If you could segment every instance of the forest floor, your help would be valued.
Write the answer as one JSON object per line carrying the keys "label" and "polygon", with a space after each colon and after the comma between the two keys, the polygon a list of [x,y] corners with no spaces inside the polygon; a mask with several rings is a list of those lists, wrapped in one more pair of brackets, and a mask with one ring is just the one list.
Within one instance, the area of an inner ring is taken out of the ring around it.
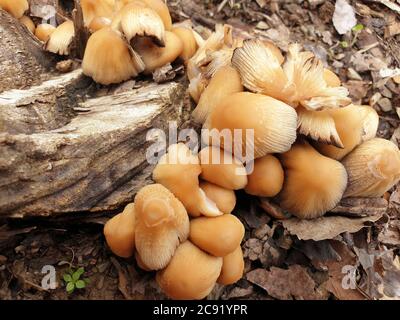
{"label": "forest floor", "polygon": [[[400,186],[396,186],[381,199],[353,200],[343,201],[340,206],[323,218],[314,221],[302,222],[293,219],[279,220],[265,213],[256,201],[242,193],[238,194],[238,205],[234,212],[246,226],[246,235],[243,244],[245,259],[245,274],[239,282],[230,286],[216,286],[208,298],[217,299],[391,299],[400,296]],[[191,19],[200,26],[212,29],[216,22],[228,23],[249,33],[271,39],[285,52],[289,43],[298,42],[313,52],[328,66],[339,75],[343,83],[349,90],[354,103],[372,105],[380,115],[379,136],[400,143],[400,77],[386,77],[387,69],[400,68],[400,3],[393,1],[350,1],[355,10],[358,26],[345,35],[339,35],[331,21],[335,7],[334,1],[307,0],[303,1],[243,0],[213,1],[169,0],[175,20]],[[51,219],[8,220],[0,224],[0,299],[155,299],[164,298],[154,279],[154,274],[140,271],[133,259],[121,259],[114,256],[107,247],[102,232],[107,215],[77,216]],[[63,277],[71,268],[75,270],[84,267],[84,277],[89,280],[85,289],[76,290],[71,294],[67,293]],[[57,273],[57,288],[44,290],[40,285],[44,275],[41,269],[47,265],[54,266]],[[280,210],[274,207],[270,214]]]}

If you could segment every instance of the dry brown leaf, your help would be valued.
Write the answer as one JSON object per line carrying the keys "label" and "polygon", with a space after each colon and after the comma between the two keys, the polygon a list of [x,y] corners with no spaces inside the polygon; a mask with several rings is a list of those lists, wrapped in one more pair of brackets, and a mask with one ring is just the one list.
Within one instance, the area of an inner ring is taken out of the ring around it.
{"label": "dry brown leaf", "polygon": [[353,219],[351,218],[335,216],[322,217],[317,219],[309,220],[302,220],[295,218],[282,221],[283,225],[292,235],[296,235],[300,240],[310,240],[319,241],[328,239],[332,239],[344,232],[354,233],[365,227],[367,222],[375,222],[381,218],[383,214],[377,214],[369,217]]}
{"label": "dry brown leaf", "polygon": [[347,216],[358,217],[362,217],[374,215],[378,214],[383,214],[386,212],[388,205],[388,201],[383,198],[343,198],[337,207],[329,212],[335,213],[339,213]]}

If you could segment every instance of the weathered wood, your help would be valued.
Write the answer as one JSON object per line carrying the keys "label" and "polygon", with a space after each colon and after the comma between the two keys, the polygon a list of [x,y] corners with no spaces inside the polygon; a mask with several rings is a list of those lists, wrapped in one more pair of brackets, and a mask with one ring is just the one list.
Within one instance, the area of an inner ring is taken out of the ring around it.
{"label": "weathered wood", "polygon": [[[150,84],[139,89],[88,100],[78,105],[79,113],[66,124],[54,129],[40,130],[33,130],[27,134],[20,128],[14,133],[7,131],[0,133],[0,217],[51,216],[56,214],[89,211],[111,210],[119,207],[132,200],[137,189],[150,182],[153,166],[148,164],[145,157],[146,148],[153,142],[146,140],[147,131],[152,128],[167,129],[169,119],[181,123],[187,119],[189,110],[182,108],[185,92],[184,87],[176,83],[168,83],[161,85]],[[5,93],[7,97],[13,96],[6,105],[4,96],[0,95],[0,109],[5,108],[19,110],[19,104],[28,103],[34,109],[38,88],[33,88],[29,91]],[[60,95],[67,95],[74,90],[63,88]],[[80,72],[75,70],[68,80],[74,79]],[[55,87],[45,83],[54,93]],[[7,122],[12,121],[12,117],[8,117]],[[11,128],[8,123],[5,128]],[[21,116],[17,111],[17,118]]]}

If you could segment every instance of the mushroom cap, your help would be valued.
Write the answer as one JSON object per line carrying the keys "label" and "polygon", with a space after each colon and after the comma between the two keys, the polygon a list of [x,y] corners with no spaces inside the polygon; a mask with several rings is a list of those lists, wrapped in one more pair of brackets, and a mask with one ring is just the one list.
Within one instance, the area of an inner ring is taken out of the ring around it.
{"label": "mushroom cap", "polygon": [[80,2],[82,10],[84,24],[87,28],[91,24],[92,20],[98,17],[112,18],[114,11],[114,1],[106,0],[81,0]]}
{"label": "mushroom cap", "polygon": [[328,87],[337,87],[341,86],[341,81],[337,75],[333,72],[330,70],[326,68],[324,68],[323,73],[323,78],[325,81]]}
{"label": "mushroom cap", "polygon": [[379,117],[376,111],[371,106],[365,106],[351,105],[346,107],[323,111],[325,113],[329,114],[334,121],[337,132],[343,145],[343,148],[339,148],[332,145],[328,145],[323,143],[315,143],[316,149],[322,154],[334,159],[339,160],[343,159],[348,154],[358,145],[365,141],[369,140],[375,137],[378,129],[379,121]]}
{"label": "mushroom cap", "polygon": [[177,36],[179,37],[182,42],[183,46],[182,53],[181,52],[180,57],[183,61],[187,62],[196,52],[198,47],[192,29],[187,28],[183,27],[173,27],[171,31]]}
{"label": "mushroom cap", "polygon": [[30,17],[26,16],[22,16],[19,20],[20,22],[26,26],[29,31],[33,34],[35,33],[35,25]]}
{"label": "mushroom cap", "polygon": [[119,83],[137,75],[144,70],[144,65],[137,53],[130,49],[129,45],[124,41],[120,33],[109,28],[103,28],[92,34],[88,40],[83,59],[82,66],[84,74],[93,78],[97,82],[106,85],[114,83]]}
{"label": "mushroom cap", "polygon": [[217,278],[217,283],[224,285],[228,285],[233,284],[241,279],[243,275],[244,267],[244,263],[243,254],[241,246],[238,246],[233,252],[223,257],[223,263],[221,273],[218,279]]}
{"label": "mushroom cap", "polygon": [[195,299],[199,300],[205,298],[212,290],[221,271],[223,260],[221,257],[215,257],[208,254],[201,250],[189,241],[186,241],[178,247],[174,256],[166,268],[157,272],[156,278],[157,282],[164,293],[169,297],[173,299],[186,300],[191,300]]}
{"label": "mushroom cap", "polygon": [[246,193],[257,196],[266,197],[273,197],[278,194],[281,190],[283,186],[284,178],[284,172],[282,166],[277,158],[272,155],[266,155],[266,156],[256,159],[254,163],[254,168],[252,173],[248,175],[248,182],[245,188]]}
{"label": "mushroom cap", "polygon": [[375,138],[362,143],[344,158],[342,162],[348,172],[349,180],[348,186],[344,195],[346,197],[380,197],[400,180],[400,152],[398,148],[393,142],[379,138]]}
{"label": "mushroom cap", "polygon": [[200,181],[200,187],[205,193],[208,199],[214,202],[220,211],[225,214],[230,214],[233,210],[236,204],[236,198],[234,190],[227,189],[212,183],[205,181]]}
{"label": "mushroom cap", "polygon": [[[209,116],[204,126],[212,131],[210,133],[212,141],[211,145],[216,145],[219,143],[227,152],[238,147],[242,149],[240,152],[234,152],[235,155],[241,155],[246,151],[246,147],[251,150],[254,146],[254,155],[256,159],[270,153],[280,153],[288,151],[296,139],[297,121],[297,113],[293,108],[278,100],[264,95],[245,92],[235,93],[223,99]],[[242,130],[242,144],[234,143],[235,130]],[[248,129],[254,133],[254,142],[246,131]],[[223,136],[215,137],[212,129],[217,129],[217,133]],[[225,132],[229,134],[226,137]]]}
{"label": "mushroom cap", "polygon": [[184,205],[188,212],[192,216],[199,216],[202,214],[209,216],[214,216],[223,214],[218,209],[213,202],[209,200],[199,186],[199,176],[201,172],[201,168],[198,157],[194,155],[188,147],[183,142],[169,146],[167,154],[160,158],[159,162],[153,172],[153,180],[163,185],[171,191]]}
{"label": "mushroom cap", "polygon": [[162,20],[158,14],[155,11],[148,7],[139,5],[135,2],[129,4],[122,8],[120,12],[122,13],[120,25],[123,32],[128,41],[130,41],[135,38],[139,36],[144,37],[149,37],[160,46],[165,46],[165,28]]}
{"label": "mushroom cap", "polygon": [[282,54],[281,50],[272,42],[268,40],[262,40],[263,45],[270,50],[270,51],[275,57],[279,63],[280,64],[282,65],[285,59]]}
{"label": "mushroom cap", "polygon": [[240,220],[232,214],[226,214],[216,217],[201,217],[190,220],[190,231],[189,240],[201,249],[215,256],[223,257],[232,252],[239,246],[244,237],[245,229]]}
{"label": "mushroom cap", "polygon": [[146,73],[151,73],[156,69],[161,67],[176,60],[182,52],[183,48],[183,44],[179,37],[173,33],[165,30],[165,47],[160,47],[156,45],[148,38],[143,38],[145,37],[135,39],[133,46],[135,50],[139,53],[143,60],[146,67],[145,70]]}
{"label": "mushroom cap", "polygon": [[182,204],[170,191],[160,184],[153,184],[143,187],[137,194],[135,198],[135,207],[137,222],[135,238],[137,251],[144,265],[152,270],[158,270],[167,266],[179,244],[187,239],[189,232],[189,219],[186,210]]}
{"label": "mushroom cap", "polygon": [[310,219],[319,217],[335,207],[340,202],[347,185],[347,174],[343,165],[339,162],[319,154],[313,147],[306,142],[301,141],[292,146],[290,151],[281,155],[281,160],[285,173],[285,178],[283,188],[279,196],[280,206],[285,210],[299,218]]}
{"label": "mushroom cap", "polygon": [[61,55],[69,55],[69,48],[75,35],[74,24],[72,20],[68,20],[58,26],[50,35],[45,45],[45,49],[50,52],[55,53]]}
{"label": "mushroom cap", "polygon": [[107,27],[111,25],[111,19],[110,19],[106,17],[96,17],[92,19],[89,25],[89,31],[93,33],[103,28]]}
{"label": "mushroom cap", "polygon": [[113,253],[121,257],[127,258],[132,256],[134,252],[135,246],[135,225],[136,227],[135,209],[134,202],[126,206],[122,213],[115,215],[112,219],[108,220],[104,227],[104,234],[108,245]]}
{"label": "mushroom cap", "polygon": [[145,265],[137,251],[135,251],[135,259],[137,264],[139,268],[147,272],[153,271],[150,269],[152,268],[150,268]]}
{"label": "mushroom cap", "polygon": [[55,30],[57,28],[52,25],[48,24],[38,24],[35,30],[35,35],[40,41],[45,42],[49,39],[50,36]]}
{"label": "mushroom cap", "polygon": [[24,14],[29,8],[29,4],[27,0],[0,0],[0,8],[6,11],[16,18],[17,19],[21,18]]}
{"label": "mushroom cap", "polygon": [[208,85],[202,93],[197,106],[192,115],[195,121],[199,123],[203,124],[208,116],[223,99],[224,98],[234,93],[241,92],[244,90],[242,85],[240,76],[237,70],[231,66],[225,66],[218,69],[218,70],[211,79]]}
{"label": "mushroom cap", "polygon": [[200,151],[199,155],[201,167],[201,178],[207,181],[228,189],[235,190],[243,189],[247,183],[247,173],[245,168],[241,162],[229,153],[217,147],[206,147]]}

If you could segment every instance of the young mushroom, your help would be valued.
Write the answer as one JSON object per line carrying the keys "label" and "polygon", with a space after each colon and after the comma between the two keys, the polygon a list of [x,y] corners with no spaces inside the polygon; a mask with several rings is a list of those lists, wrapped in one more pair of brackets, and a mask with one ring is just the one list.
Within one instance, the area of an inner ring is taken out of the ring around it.
{"label": "young mushroom", "polygon": [[93,78],[97,82],[106,85],[115,83],[119,83],[137,75],[144,70],[144,66],[143,62],[138,54],[130,48],[119,32],[111,29],[112,28],[103,28],[92,34],[88,40],[83,59],[82,66],[84,74]]}
{"label": "young mushroom", "polygon": [[243,189],[247,183],[247,173],[245,168],[241,162],[229,153],[217,147],[206,147],[200,151],[199,155],[201,167],[201,173],[200,177],[204,180],[208,181],[227,189],[234,190]]}
{"label": "young mushroom", "polygon": [[224,188],[215,184],[205,181],[200,181],[200,187],[204,192],[207,197],[208,198],[215,203],[218,208],[222,213],[226,214],[230,214],[233,210],[236,204],[236,198],[234,190]]}
{"label": "young mushroom", "polygon": [[170,146],[167,153],[161,157],[156,167],[153,172],[153,180],[163,185],[171,191],[184,205],[189,214],[194,217],[202,215],[209,216],[217,216],[223,214],[212,200],[209,199],[199,185],[199,176],[201,172],[201,168],[198,157],[194,155],[188,147],[184,143],[179,143]]}
{"label": "young mushroom", "polygon": [[233,284],[241,279],[243,275],[244,267],[244,263],[243,254],[241,246],[238,246],[233,252],[223,257],[223,263],[221,273],[218,279],[217,278],[217,283],[224,285],[228,285]]}
{"label": "young mushroom", "polygon": [[45,49],[50,52],[55,53],[61,55],[69,55],[69,48],[72,42],[73,38],[75,34],[74,25],[73,21],[67,20],[56,28],[50,35],[48,40],[45,45]]}
{"label": "young mushroom", "polygon": [[19,20],[22,24],[24,24],[29,31],[33,34],[35,33],[35,25],[30,17],[26,16],[22,16]]}
{"label": "young mushroom", "polygon": [[80,3],[82,10],[84,25],[87,27],[89,27],[93,19],[97,17],[104,17],[109,19],[113,16],[114,10],[114,0],[80,0]]}
{"label": "young mushroom", "polygon": [[36,27],[35,31],[35,35],[39,40],[43,42],[47,42],[50,36],[55,30],[56,29],[53,25],[49,24],[40,24]]}
{"label": "young mushroom", "polygon": [[182,53],[180,54],[180,58],[185,62],[187,62],[196,52],[198,47],[197,44],[193,31],[191,28],[179,27],[173,27],[171,31],[177,36],[179,37],[182,42],[183,46]]}
{"label": "young mushroom", "polygon": [[121,257],[128,258],[132,256],[134,252],[135,248],[135,225],[136,227],[135,209],[134,202],[126,206],[122,213],[115,215],[112,219],[108,220],[104,227],[104,234],[108,245],[113,253]]}
{"label": "young mushroom", "polygon": [[379,138],[374,138],[361,144],[345,157],[342,162],[348,172],[349,180],[348,186],[344,195],[346,197],[380,197],[400,180],[400,152],[397,146],[391,141]]}
{"label": "young mushroom", "polygon": [[152,270],[158,270],[167,266],[179,244],[187,239],[189,232],[189,219],[186,210],[183,205],[170,191],[160,184],[152,184],[144,187],[138,192],[135,198],[135,207],[137,223],[135,236],[136,248],[142,262],[146,267]]}
{"label": "young mushroom", "polygon": [[189,237],[190,241],[206,252],[218,257],[223,257],[231,253],[239,246],[244,237],[245,229],[240,220],[232,214],[225,214],[218,217],[201,217],[190,220],[190,233]]}
{"label": "young mushroom", "polygon": [[171,299],[188,300],[199,300],[204,298],[212,291],[221,272],[223,262],[223,258],[211,256],[200,249],[189,241],[186,241],[179,246],[170,262],[166,268],[157,272],[156,278],[157,282],[164,293]]}
{"label": "young mushroom", "polygon": [[96,17],[92,19],[88,27],[91,33],[93,33],[103,28],[108,27],[111,25],[111,21],[109,18],[103,17]]}
{"label": "young mushroom", "polygon": [[29,8],[29,4],[27,0],[0,0],[0,9],[2,9],[6,11],[16,18],[17,19],[21,18],[24,14]]}
{"label": "young mushroom", "polygon": [[299,141],[287,152],[281,155],[281,160],[285,173],[285,178],[283,188],[278,197],[281,208],[302,219],[310,219],[320,217],[333,208],[338,204],[342,197],[347,185],[347,175],[346,170],[343,165],[339,162],[319,154],[309,143],[303,141]]}
{"label": "young mushroom", "polygon": [[256,159],[254,163],[254,167],[252,173],[248,175],[248,182],[245,188],[245,192],[252,195],[264,197],[273,197],[277,195],[281,190],[283,185],[284,179],[284,172],[282,166],[277,158],[272,155],[267,155],[263,157]]}
{"label": "young mushroom", "polygon": [[[270,153],[280,153],[288,151],[296,139],[297,119],[296,111],[291,107],[280,101],[264,95],[245,92],[235,93],[223,99],[210,115],[203,126],[211,131],[209,139],[212,139],[212,145],[219,143],[225,150],[231,152],[237,148],[241,148],[240,152],[234,152],[240,156],[248,149],[254,149],[254,157],[258,158]],[[235,136],[235,130],[241,130],[241,137],[238,142]]]}

